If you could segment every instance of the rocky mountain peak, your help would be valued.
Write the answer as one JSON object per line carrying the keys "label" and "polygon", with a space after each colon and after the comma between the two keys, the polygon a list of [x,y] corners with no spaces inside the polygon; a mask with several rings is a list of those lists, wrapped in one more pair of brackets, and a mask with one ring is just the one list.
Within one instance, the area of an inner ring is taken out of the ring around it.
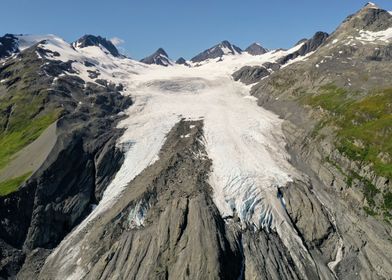
{"label": "rocky mountain peak", "polygon": [[151,55],[141,60],[140,61],[147,64],[154,64],[164,66],[168,66],[173,64],[165,50],[162,48],[160,48]]}
{"label": "rocky mountain peak", "polygon": [[18,51],[18,38],[11,34],[6,34],[2,37],[0,37],[0,59],[7,57]]}
{"label": "rocky mountain peak", "polygon": [[242,50],[238,47],[232,44],[229,41],[225,40],[218,44],[204,51],[191,59],[192,62],[201,62],[206,60],[211,59],[219,58],[225,55],[232,55],[241,54]]}
{"label": "rocky mountain peak", "polygon": [[278,62],[282,65],[286,63],[290,60],[294,59],[300,56],[304,56],[316,50],[328,39],[329,35],[329,34],[325,32],[319,31],[314,34],[310,39],[302,39],[295,45],[299,47],[296,51],[285,56],[278,60]]}
{"label": "rocky mountain peak", "polygon": [[91,46],[96,46],[105,48],[110,54],[116,57],[120,56],[120,54],[114,44],[109,40],[100,36],[90,35],[85,35],[73,43],[72,42],[72,46],[75,48],[83,48]]}
{"label": "rocky mountain peak", "polygon": [[155,55],[161,55],[167,57],[168,57],[168,55],[164,49],[163,48],[159,48],[155,53]]}
{"label": "rocky mountain peak", "polygon": [[262,46],[261,44],[257,43],[253,43],[245,49],[245,53],[246,52],[252,55],[260,55],[266,53],[268,50],[263,47]]}
{"label": "rocky mountain peak", "polygon": [[360,10],[356,13],[347,17],[345,21],[339,26],[335,33],[345,33],[346,35],[350,34],[355,33],[362,30],[375,32],[383,30],[392,27],[392,15],[387,11],[378,7],[378,6],[371,2],[369,2]]}
{"label": "rocky mountain peak", "polygon": [[369,2],[363,7],[368,8],[379,9],[379,8],[376,4],[372,2]]}
{"label": "rocky mountain peak", "polygon": [[176,64],[182,65],[189,66],[189,65],[186,60],[182,57],[181,57],[176,60]]}

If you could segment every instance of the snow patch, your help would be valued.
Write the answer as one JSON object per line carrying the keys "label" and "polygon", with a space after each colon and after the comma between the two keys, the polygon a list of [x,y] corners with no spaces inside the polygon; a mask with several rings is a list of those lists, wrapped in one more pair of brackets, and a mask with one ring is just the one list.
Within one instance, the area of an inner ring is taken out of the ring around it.
{"label": "snow patch", "polygon": [[356,37],[356,39],[361,41],[364,42],[371,42],[380,41],[384,42],[389,43],[392,37],[392,27],[385,30],[374,32],[362,30],[359,31],[359,37]]}
{"label": "snow patch", "polygon": [[144,221],[150,206],[145,200],[140,200],[130,211],[128,215],[128,227],[131,229],[139,228],[143,226],[144,226]]}

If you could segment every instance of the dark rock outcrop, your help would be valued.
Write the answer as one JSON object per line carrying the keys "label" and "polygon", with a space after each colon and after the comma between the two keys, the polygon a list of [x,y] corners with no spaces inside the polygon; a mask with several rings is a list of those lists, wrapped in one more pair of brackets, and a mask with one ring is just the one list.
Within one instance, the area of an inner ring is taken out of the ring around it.
{"label": "dark rock outcrop", "polygon": [[189,66],[189,65],[186,60],[182,57],[181,57],[177,59],[175,63],[181,65]]}
{"label": "dark rock outcrop", "polygon": [[392,16],[387,10],[381,9],[376,5],[369,2],[365,7],[358,12],[346,18],[346,20],[341,24],[337,30],[337,32],[353,32],[356,30],[365,30],[374,32],[384,30],[390,27],[392,23]]}
{"label": "dark rock outcrop", "polygon": [[326,41],[329,36],[329,34],[324,32],[317,32],[312,38],[304,41],[302,40],[296,45],[301,44],[303,45],[295,52],[289,54],[286,56],[278,60],[278,63],[282,64],[282,65],[293,59],[294,59],[300,56],[303,56],[309,53],[314,51],[318,48]]}
{"label": "dark rock outcrop", "polygon": [[257,43],[253,43],[245,49],[245,53],[246,52],[252,55],[260,55],[265,53],[269,51],[268,50],[264,48],[259,44]]}
{"label": "dark rock outcrop", "polygon": [[91,46],[95,46],[102,47],[108,51],[109,53],[115,57],[117,57],[121,56],[119,52],[113,43],[109,40],[100,36],[90,35],[85,35],[73,43],[72,44],[73,47],[83,48]]}
{"label": "dark rock outcrop", "polygon": [[159,48],[158,50],[151,55],[141,60],[140,61],[147,64],[154,64],[167,67],[167,66],[172,65],[172,63],[168,55],[164,49],[163,48]]}
{"label": "dark rock outcrop", "polygon": [[0,59],[7,57],[13,54],[18,52],[18,40],[14,35],[10,34],[6,34],[2,37],[0,37]]}
{"label": "dark rock outcrop", "polygon": [[238,47],[225,40],[218,44],[210,48],[199,54],[191,59],[192,62],[201,62],[209,59],[213,59],[222,57],[224,55],[230,55],[241,54],[242,50]]}
{"label": "dark rock outcrop", "polygon": [[257,82],[262,78],[268,76],[270,73],[265,67],[261,66],[244,66],[239,70],[232,74],[234,81],[240,81],[245,84],[248,85]]}

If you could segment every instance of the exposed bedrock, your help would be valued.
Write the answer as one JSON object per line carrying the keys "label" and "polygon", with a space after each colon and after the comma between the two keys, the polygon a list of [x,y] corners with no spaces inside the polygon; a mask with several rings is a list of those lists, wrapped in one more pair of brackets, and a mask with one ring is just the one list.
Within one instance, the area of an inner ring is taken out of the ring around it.
{"label": "exposed bedrock", "polygon": [[[211,162],[204,150],[203,121],[186,121],[182,120],[170,132],[156,162],[149,166],[130,183],[115,203],[109,208],[69,235],[48,258],[40,274],[38,279],[62,279],[66,278],[85,279],[196,279],[333,279],[333,272],[327,268],[327,263],[334,259],[335,242],[329,241],[335,237],[334,226],[322,206],[303,182],[297,182],[281,191],[287,200],[287,210],[305,247],[302,263],[296,263],[290,251],[276,232],[268,228],[258,229],[251,227],[243,227],[236,216],[223,219],[212,199],[212,189],[208,182]],[[307,218],[310,227],[303,227]],[[323,243],[323,250],[316,247]],[[311,260],[306,259],[308,254],[312,255]],[[329,252],[325,257],[321,256],[324,252]],[[298,251],[293,254],[298,257]]]}

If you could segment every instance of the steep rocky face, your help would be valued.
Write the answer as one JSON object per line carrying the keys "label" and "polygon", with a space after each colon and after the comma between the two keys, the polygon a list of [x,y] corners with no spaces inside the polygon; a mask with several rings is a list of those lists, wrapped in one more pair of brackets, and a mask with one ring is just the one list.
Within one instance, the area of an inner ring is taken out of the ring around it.
{"label": "steep rocky face", "polygon": [[[11,193],[0,197],[0,218],[2,222],[0,229],[1,249],[0,277],[8,278],[16,274],[23,262],[30,263],[30,255],[37,263],[48,254],[48,249],[52,249],[61,241],[63,237],[91,211],[93,205],[100,200],[102,193],[121,163],[122,153],[114,144],[122,131],[114,129],[118,120],[117,114],[131,104],[130,100],[122,96],[114,84],[100,85],[86,82],[76,76],[61,75],[65,71],[72,73],[71,63],[65,63],[60,61],[43,59],[45,55],[53,55],[46,50],[35,46],[22,52],[17,58],[7,61],[0,70],[0,75],[4,81],[1,86],[1,98],[8,100],[12,109],[5,120],[2,127],[1,140],[11,137],[16,145],[20,143],[15,133],[22,133],[22,140],[38,141],[43,129],[50,125],[55,127],[54,145],[44,163],[28,177],[27,181]],[[9,151],[4,141],[2,151]],[[22,146],[30,143],[21,142]],[[36,156],[32,150],[32,157]]]}
{"label": "steep rocky face", "polygon": [[240,81],[245,84],[248,85],[257,82],[262,78],[268,76],[270,73],[267,68],[266,68],[262,66],[244,66],[239,70],[233,73],[233,79],[236,81]]}
{"label": "steep rocky face", "polygon": [[18,50],[18,46],[17,39],[14,35],[10,34],[6,34],[2,37],[0,37],[0,59],[5,58],[17,52]]}
{"label": "steep rocky face", "polygon": [[280,64],[284,64],[291,60],[296,58],[300,56],[304,56],[314,51],[320,47],[326,40],[329,36],[329,34],[324,32],[317,32],[311,39],[305,40],[300,41],[297,45],[301,46],[298,50],[282,58],[278,61]]}
{"label": "steep rocky face", "polygon": [[252,55],[260,55],[265,53],[269,51],[268,50],[264,48],[259,44],[257,43],[253,43],[244,50],[246,52]]}
{"label": "steep rocky face", "polygon": [[154,64],[164,66],[166,67],[173,64],[172,63],[171,60],[170,60],[168,55],[164,49],[160,48],[156,51],[156,52],[149,56],[140,60],[142,62],[148,64]]}
{"label": "steep rocky face", "polygon": [[209,59],[213,59],[222,57],[224,55],[232,55],[241,54],[242,50],[238,47],[225,40],[218,44],[204,51],[191,59],[191,61],[195,63],[204,61]]}
{"label": "steep rocky face", "polygon": [[183,57],[179,57],[181,58],[177,59],[175,63],[181,65],[189,66],[189,65]]}
{"label": "steep rocky face", "polygon": [[389,12],[378,7],[376,4],[369,2],[357,13],[348,17],[338,28],[334,35],[341,33],[347,32],[355,34],[357,31],[362,30],[370,31],[374,32],[384,30],[390,28],[391,24],[391,15]]}
{"label": "steep rocky face", "polygon": [[102,47],[115,57],[119,57],[121,55],[120,54],[117,49],[112,42],[100,36],[89,35],[85,35],[73,43],[72,44],[73,47],[78,48],[83,48],[93,46]]}

